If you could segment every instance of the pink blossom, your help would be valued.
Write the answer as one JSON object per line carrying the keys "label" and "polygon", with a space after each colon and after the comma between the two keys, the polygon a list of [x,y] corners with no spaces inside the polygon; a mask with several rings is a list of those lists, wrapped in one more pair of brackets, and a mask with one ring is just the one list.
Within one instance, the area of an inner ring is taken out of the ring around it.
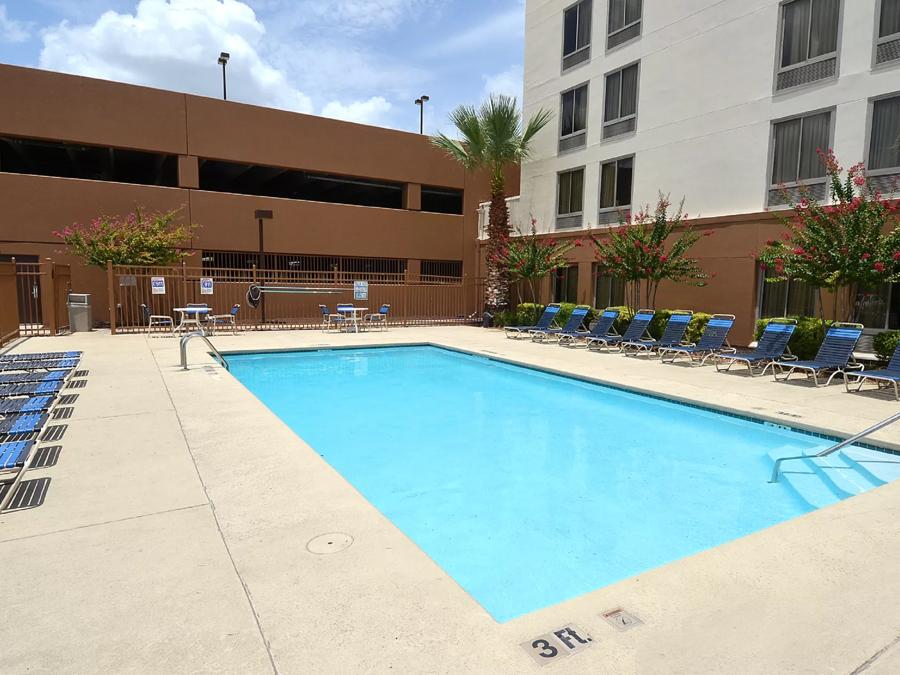
{"label": "pink blossom", "polygon": [[871,254],[867,252],[862,254],[861,259],[865,261],[871,258]]}
{"label": "pink blossom", "polygon": [[857,175],[853,180],[854,184],[860,187],[865,185],[866,181],[864,176],[860,175]]}
{"label": "pink blossom", "polygon": [[896,251],[898,252],[894,252],[893,257],[892,255],[893,260],[897,261],[900,260],[900,251]]}
{"label": "pink blossom", "polygon": [[885,268],[885,265],[881,262],[875,262],[873,266],[874,270],[880,273],[884,272]]}

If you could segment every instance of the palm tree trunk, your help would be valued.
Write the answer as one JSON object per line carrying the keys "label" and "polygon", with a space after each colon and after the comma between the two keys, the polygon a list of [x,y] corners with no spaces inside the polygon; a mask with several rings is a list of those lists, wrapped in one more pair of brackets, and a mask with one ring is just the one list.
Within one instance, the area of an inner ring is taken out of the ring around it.
{"label": "palm tree trunk", "polygon": [[485,287],[485,304],[487,311],[495,313],[509,308],[510,282],[508,270],[500,263],[494,261],[495,255],[502,248],[504,240],[508,237],[510,232],[509,221],[509,213],[507,208],[504,182],[502,174],[493,176],[491,182],[491,199],[489,211],[487,258],[487,277]]}

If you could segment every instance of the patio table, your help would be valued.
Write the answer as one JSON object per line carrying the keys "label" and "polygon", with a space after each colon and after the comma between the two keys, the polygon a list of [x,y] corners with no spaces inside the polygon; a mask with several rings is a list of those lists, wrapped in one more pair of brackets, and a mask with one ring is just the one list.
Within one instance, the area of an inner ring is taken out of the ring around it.
{"label": "patio table", "polygon": [[353,332],[359,333],[359,320],[362,313],[370,311],[368,307],[357,307],[338,307],[337,312],[347,316],[348,322],[353,328]]}
{"label": "patio table", "polygon": [[186,329],[190,326],[194,326],[198,329],[203,330],[200,321],[201,316],[205,316],[211,312],[211,308],[207,307],[181,307],[179,308],[173,308],[175,312],[179,313],[180,317],[178,324],[173,327],[173,333],[177,333],[181,330]]}

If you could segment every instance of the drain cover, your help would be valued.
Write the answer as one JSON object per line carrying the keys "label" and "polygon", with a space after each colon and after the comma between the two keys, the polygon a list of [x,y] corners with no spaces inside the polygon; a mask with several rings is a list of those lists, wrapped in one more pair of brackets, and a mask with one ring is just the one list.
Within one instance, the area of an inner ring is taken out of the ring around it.
{"label": "drain cover", "polygon": [[343,533],[326,533],[317,536],[307,542],[307,550],[314,554],[321,555],[333,554],[344,550],[350,546],[354,540],[350,535]]}
{"label": "drain cover", "polygon": [[640,625],[643,623],[639,618],[621,608],[617,608],[603,613],[600,615],[609,623],[618,630],[625,631]]}

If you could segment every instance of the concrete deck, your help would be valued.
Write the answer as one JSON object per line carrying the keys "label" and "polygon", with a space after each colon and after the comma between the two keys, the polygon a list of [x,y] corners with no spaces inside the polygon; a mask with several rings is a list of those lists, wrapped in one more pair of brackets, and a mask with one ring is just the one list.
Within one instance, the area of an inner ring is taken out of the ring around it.
{"label": "concrete deck", "polygon": [[[0,673],[384,673],[511,673],[544,672],[519,644],[569,624],[591,634],[591,646],[548,667],[560,673],[806,673],[895,672],[900,664],[900,481],[549,608],[500,625],[310,448],[193,342],[188,373],[178,369],[178,341],[97,333],[27,340],[14,351],[82,349],[89,379],[75,406],[58,465],[28,475],[52,477],[46,501],[40,508],[0,514],[0,567],[4,572],[5,619],[0,627]],[[840,384],[818,391],[804,384],[775,384],[770,379],[716,374],[713,368],[691,369],[504,339],[501,332],[464,327],[396,329],[380,334],[326,335],[316,331],[253,333],[213,338],[222,351],[360,344],[434,343],[590,377],[847,436],[897,411],[897,402],[875,395],[847,395]],[[338,532],[353,536],[353,545],[335,555],[315,555],[305,547],[315,535]],[[627,633],[614,630],[599,614],[623,606],[645,622]],[[888,428],[872,439],[900,448],[900,429]]]}

